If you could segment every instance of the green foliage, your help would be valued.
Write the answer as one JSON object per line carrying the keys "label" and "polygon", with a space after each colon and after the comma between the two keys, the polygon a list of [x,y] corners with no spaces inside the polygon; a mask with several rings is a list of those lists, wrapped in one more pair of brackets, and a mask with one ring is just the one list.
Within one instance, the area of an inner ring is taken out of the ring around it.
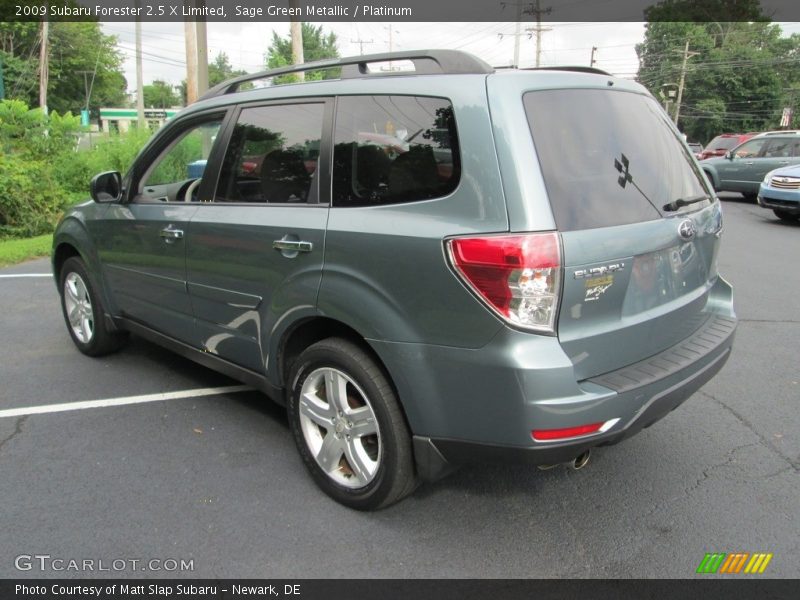
{"label": "green foliage", "polygon": [[60,201],[62,190],[54,179],[49,164],[44,160],[20,160],[16,156],[0,153],[0,207],[0,237],[28,237],[51,232],[61,210]]}
{"label": "green foliage", "polygon": [[148,185],[157,185],[180,181],[187,178],[187,165],[204,157],[203,146],[210,147],[211,132],[206,127],[192,130],[175,145],[160,162],[150,175],[146,183]]}
{"label": "green foliage", "polygon": [[142,129],[132,128],[124,133],[113,133],[93,140],[90,149],[78,151],[62,157],[54,166],[54,171],[65,192],[64,201],[67,205],[89,197],[89,182],[94,175],[107,171],[118,171],[124,174],[128,170],[141,149],[153,134],[147,127]]}
{"label": "green foliage", "polygon": [[134,129],[125,134],[116,134],[98,141],[90,150],[77,151],[77,137],[80,130],[79,118],[70,114],[60,115],[55,112],[46,117],[40,109],[29,109],[23,102],[16,100],[0,101],[0,237],[24,237],[50,232],[63,209],[74,201],[88,198],[89,181],[96,173],[112,170],[124,172],[129,168],[138,152],[150,137],[151,131]]}
{"label": "green foliage", "polygon": [[245,74],[245,70],[234,70],[226,53],[220,52],[216,57],[213,62],[208,65],[208,75],[209,87],[213,87],[226,80]]}
{"label": "green foliage", "polygon": [[71,155],[75,147],[80,126],[78,118],[69,114],[62,116],[54,112],[48,117],[39,109],[29,110],[25,103],[15,100],[0,101],[0,236],[32,236],[50,231],[61,210],[64,194],[64,190],[53,169],[65,155]]}
{"label": "green foliage", "polygon": [[[316,27],[304,21],[301,25],[303,44],[304,63],[312,62],[325,59],[340,57],[336,46],[337,38],[333,31],[325,35],[321,25]],[[273,39],[266,56],[267,64],[269,69],[284,67],[294,64],[292,59],[291,38],[282,38],[273,31]],[[309,71],[305,73],[305,81],[337,78],[340,74],[337,68],[317,71]],[[277,84],[294,82],[298,80],[297,76],[292,74],[275,78],[274,83]]]}
{"label": "green foliage", "polygon": [[[116,37],[103,34],[97,22],[51,22],[49,37],[49,57],[48,108],[61,113],[70,112],[78,113],[85,106],[86,98],[85,83],[89,82],[91,86],[90,110],[96,114],[100,106],[117,106],[126,103],[126,83],[122,69],[122,56],[116,48]],[[38,104],[38,64],[40,39],[39,22],[0,22],[0,60],[4,66],[6,98],[22,100],[31,106]],[[88,72],[84,78],[83,71]]]}
{"label": "green foliage", "polygon": [[144,105],[148,108],[169,108],[180,105],[181,101],[173,86],[162,80],[154,80],[152,84],[143,86]]}
{"label": "green foliage", "polygon": [[[636,48],[641,62],[637,79],[658,97],[665,84],[678,85],[686,42],[694,55],[688,58],[679,124],[689,139],[704,142],[722,132],[743,132],[777,129],[782,108],[800,100],[800,69],[796,68],[800,52],[800,36],[781,37],[781,29],[762,14],[757,0],[709,0],[700,4],[689,0],[666,0],[647,9],[646,16],[648,20],[644,42]],[[674,115],[674,103],[669,112]],[[736,23],[725,20],[739,19]]]}

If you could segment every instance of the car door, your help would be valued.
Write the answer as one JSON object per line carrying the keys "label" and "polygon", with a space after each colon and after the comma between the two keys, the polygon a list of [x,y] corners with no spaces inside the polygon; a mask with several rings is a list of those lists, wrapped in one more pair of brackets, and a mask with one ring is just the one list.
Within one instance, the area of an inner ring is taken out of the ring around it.
{"label": "car door", "polygon": [[734,149],[726,160],[722,160],[716,165],[720,183],[719,187],[723,190],[747,192],[752,192],[754,182],[756,189],[763,175],[759,179],[757,173],[760,172],[765,161],[763,155],[767,142],[767,138],[757,138],[745,142]]}
{"label": "car door", "polygon": [[210,178],[202,169],[203,161],[208,159],[225,114],[217,112],[174,124],[155,139],[139,158],[127,178],[127,199],[123,202],[110,206],[101,225],[97,229],[98,252],[107,286],[120,315],[178,340],[189,342],[195,340],[193,316],[186,284],[186,268],[185,237],[190,219],[197,212],[196,194]]}
{"label": "car door", "polygon": [[263,374],[267,360],[267,340],[276,324],[286,312],[315,306],[322,270],[329,189],[329,151],[322,142],[330,128],[332,101],[324,99],[296,100],[242,107],[226,129],[226,147],[217,184],[203,200],[192,217],[186,239],[188,288],[196,320],[197,344],[206,351],[250,370]]}

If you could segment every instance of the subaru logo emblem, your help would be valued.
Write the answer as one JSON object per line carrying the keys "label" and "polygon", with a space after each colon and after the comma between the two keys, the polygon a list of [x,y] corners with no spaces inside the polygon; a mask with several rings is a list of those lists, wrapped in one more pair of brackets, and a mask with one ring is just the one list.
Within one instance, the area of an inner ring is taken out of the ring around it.
{"label": "subaru logo emblem", "polygon": [[678,230],[680,237],[685,240],[691,240],[695,235],[696,231],[695,226],[692,220],[687,219],[680,223]]}

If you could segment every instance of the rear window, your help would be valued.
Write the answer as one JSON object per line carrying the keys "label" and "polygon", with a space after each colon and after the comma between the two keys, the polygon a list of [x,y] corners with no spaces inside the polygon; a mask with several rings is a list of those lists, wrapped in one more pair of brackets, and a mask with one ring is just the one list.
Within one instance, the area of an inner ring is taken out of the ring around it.
{"label": "rear window", "polygon": [[[577,230],[627,224],[657,219],[663,215],[662,206],[679,198],[688,199],[708,194],[696,165],[680,139],[671,129],[667,117],[654,99],[637,93],[587,89],[529,91],[522,98],[557,227],[562,231]],[[707,204],[699,203],[685,208],[695,210]]]}

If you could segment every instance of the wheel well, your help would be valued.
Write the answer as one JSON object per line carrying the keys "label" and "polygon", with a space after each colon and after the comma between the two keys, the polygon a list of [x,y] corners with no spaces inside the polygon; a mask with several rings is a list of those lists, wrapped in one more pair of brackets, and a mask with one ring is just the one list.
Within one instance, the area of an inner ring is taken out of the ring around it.
{"label": "wheel well", "polygon": [[330,337],[340,337],[348,340],[358,345],[372,356],[386,372],[385,367],[369,345],[359,333],[341,322],[321,317],[307,320],[302,322],[285,334],[279,355],[279,369],[283,384],[287,385],[290,370],[297,357],[308,347],[317,342]]}
{"label": "wheel well", "polygon": [[713,174],[711,170],[704,168],[702,170],[716,192],[717,186],[717,184]]}
{"label": "wheel well", "polygon": [[60,279],[61,269],[65,261],[69,258],[75,256],[80,257],[80,254],[75,247],[68,243],[59,244],[54,253],[53,265],[54,269],[53,276],[57,283]]}
{"label": "wheel well", "polygon": [[357,345],[374,360],[378,367],[382,369],[397,398],[407,426],[411,429],[402,399],[392,378],[386,366],[375,351],[357,331],[339,321],[322,317],[316,317],[301,322],[284,334],[278,358],[278,366],[282,385],[288,394],[289,388],[289,373],[295,360],[307,347],[326,338],[335,337],[343,338]]}

